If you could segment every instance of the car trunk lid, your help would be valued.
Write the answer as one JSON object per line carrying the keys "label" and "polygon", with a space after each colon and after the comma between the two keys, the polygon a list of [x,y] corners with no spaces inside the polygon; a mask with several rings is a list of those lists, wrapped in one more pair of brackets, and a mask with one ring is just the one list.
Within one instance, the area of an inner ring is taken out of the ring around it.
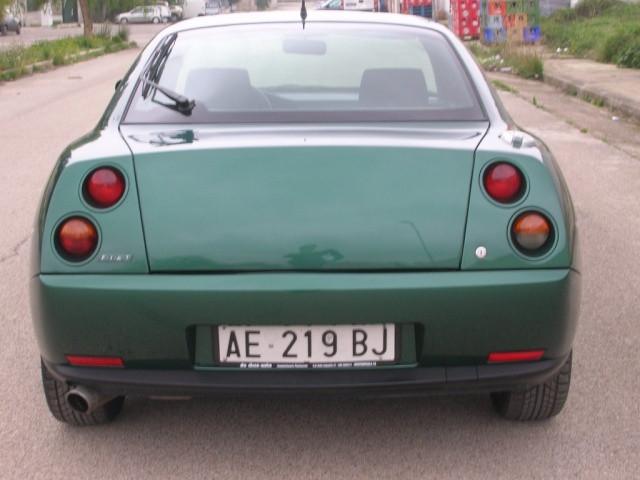
{"label": "car trunk lid", "polygon": [[458,269],[463,245],[474,152],[488,126],[484,123],[443,125],[437,128],[420,126],[355,128],[212,127],[188,129],[152,126],[122,126],[122,132],[133,152],[149,263],[151,272],[323,270],[423,270]]}

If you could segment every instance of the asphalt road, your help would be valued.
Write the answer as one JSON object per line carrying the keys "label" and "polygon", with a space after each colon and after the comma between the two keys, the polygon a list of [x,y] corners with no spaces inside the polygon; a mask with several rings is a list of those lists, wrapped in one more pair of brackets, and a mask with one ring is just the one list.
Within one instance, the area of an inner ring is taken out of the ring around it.
{"label": "asphalt road", "polygon": [[114,83],[137,55],[135,51],[125,51],[0,86],[0,140],[3,167],[0,171],[0,298],[0,382],[0,478],[91,478],[96,479],[193,478],[542,478],[637,478],[640,465],[640,297],[640,161],[634,148],[620,148],[611,138],[623,137],[633,147],[640,137],[638,127],[613,121],[605,112],[578,100],[545,92],[542,108],[534,106],[526,83],[517,94],[503,93],[505,103],[518,122],[544,138],[556,154],[573,193],[582,241],[584,284],[581,321],[575,345],[573,385],[564,413],[552,421],[530,424],[510,423],[495,416],[485,396],[357,401],[313,400],[195,400],[186,402],[128,401],[121,419],[107,427],[76,429],[57,423],[47,411],[41,389],[38,354],[30,320],[27,286],[30,233],[39,196],[59,151],[94,125],[112,93]]}

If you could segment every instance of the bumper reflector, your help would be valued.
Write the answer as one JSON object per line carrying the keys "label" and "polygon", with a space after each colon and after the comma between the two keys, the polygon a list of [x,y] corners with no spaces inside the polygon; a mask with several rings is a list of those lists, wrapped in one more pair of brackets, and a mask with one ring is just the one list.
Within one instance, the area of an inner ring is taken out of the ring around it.
{"label": "bumper reflector", "polygon": [[525,351],[501,352],[493,352],[488,355],[488,363],[508,363],[519,362],[536,361],[541,359],[544,353],[544,350],[529,350]]}
{"label": "bumper reflector", "polygon": [[118,357],[96,356],[88,356],[66,355],[66,358],[70,365],[74,366],[93,367],[117,367],[121,368],[125,366],[122,358]]}

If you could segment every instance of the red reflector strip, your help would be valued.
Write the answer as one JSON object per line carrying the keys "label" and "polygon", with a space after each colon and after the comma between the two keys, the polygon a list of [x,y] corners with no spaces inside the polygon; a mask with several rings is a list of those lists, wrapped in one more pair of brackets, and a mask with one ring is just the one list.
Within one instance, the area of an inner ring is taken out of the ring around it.
{"label": "red reflector strip", "polygon": [[118,357],[89,356],[88,356],[65,355],[67,360],[72,366],[97,367],[124,367],[124,363],[122,358]]}
{"label": "red reflector strip", "polygon": [[488,363],[502,363],[517,362],[536,361],[541,359],[544,353],[544,350],[530,350],[526,351],[502,352],[493,352],[488,355]]}

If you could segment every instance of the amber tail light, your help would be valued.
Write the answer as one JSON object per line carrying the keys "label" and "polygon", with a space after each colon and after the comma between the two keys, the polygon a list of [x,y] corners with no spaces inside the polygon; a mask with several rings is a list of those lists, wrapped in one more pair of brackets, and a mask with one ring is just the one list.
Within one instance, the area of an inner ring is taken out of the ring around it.
{"label": "amber tail light", "polygon": [[553,232],[551,223],[543,214],[536,212],[525,212],[517,217],[512,226],[512,234],[514,242],[521,251],[526,254],[536,254],[544,251],[551,241]]}
{"label": "amber tail light", "polygon": [[98,233],[94,224],[89,220],[83,217],[73,217],[65,220],[58,228],[56,235],[56,242],[60,254],[67,259],[73,261],[80,261],[84,260],[93,254],[98,244]]}

